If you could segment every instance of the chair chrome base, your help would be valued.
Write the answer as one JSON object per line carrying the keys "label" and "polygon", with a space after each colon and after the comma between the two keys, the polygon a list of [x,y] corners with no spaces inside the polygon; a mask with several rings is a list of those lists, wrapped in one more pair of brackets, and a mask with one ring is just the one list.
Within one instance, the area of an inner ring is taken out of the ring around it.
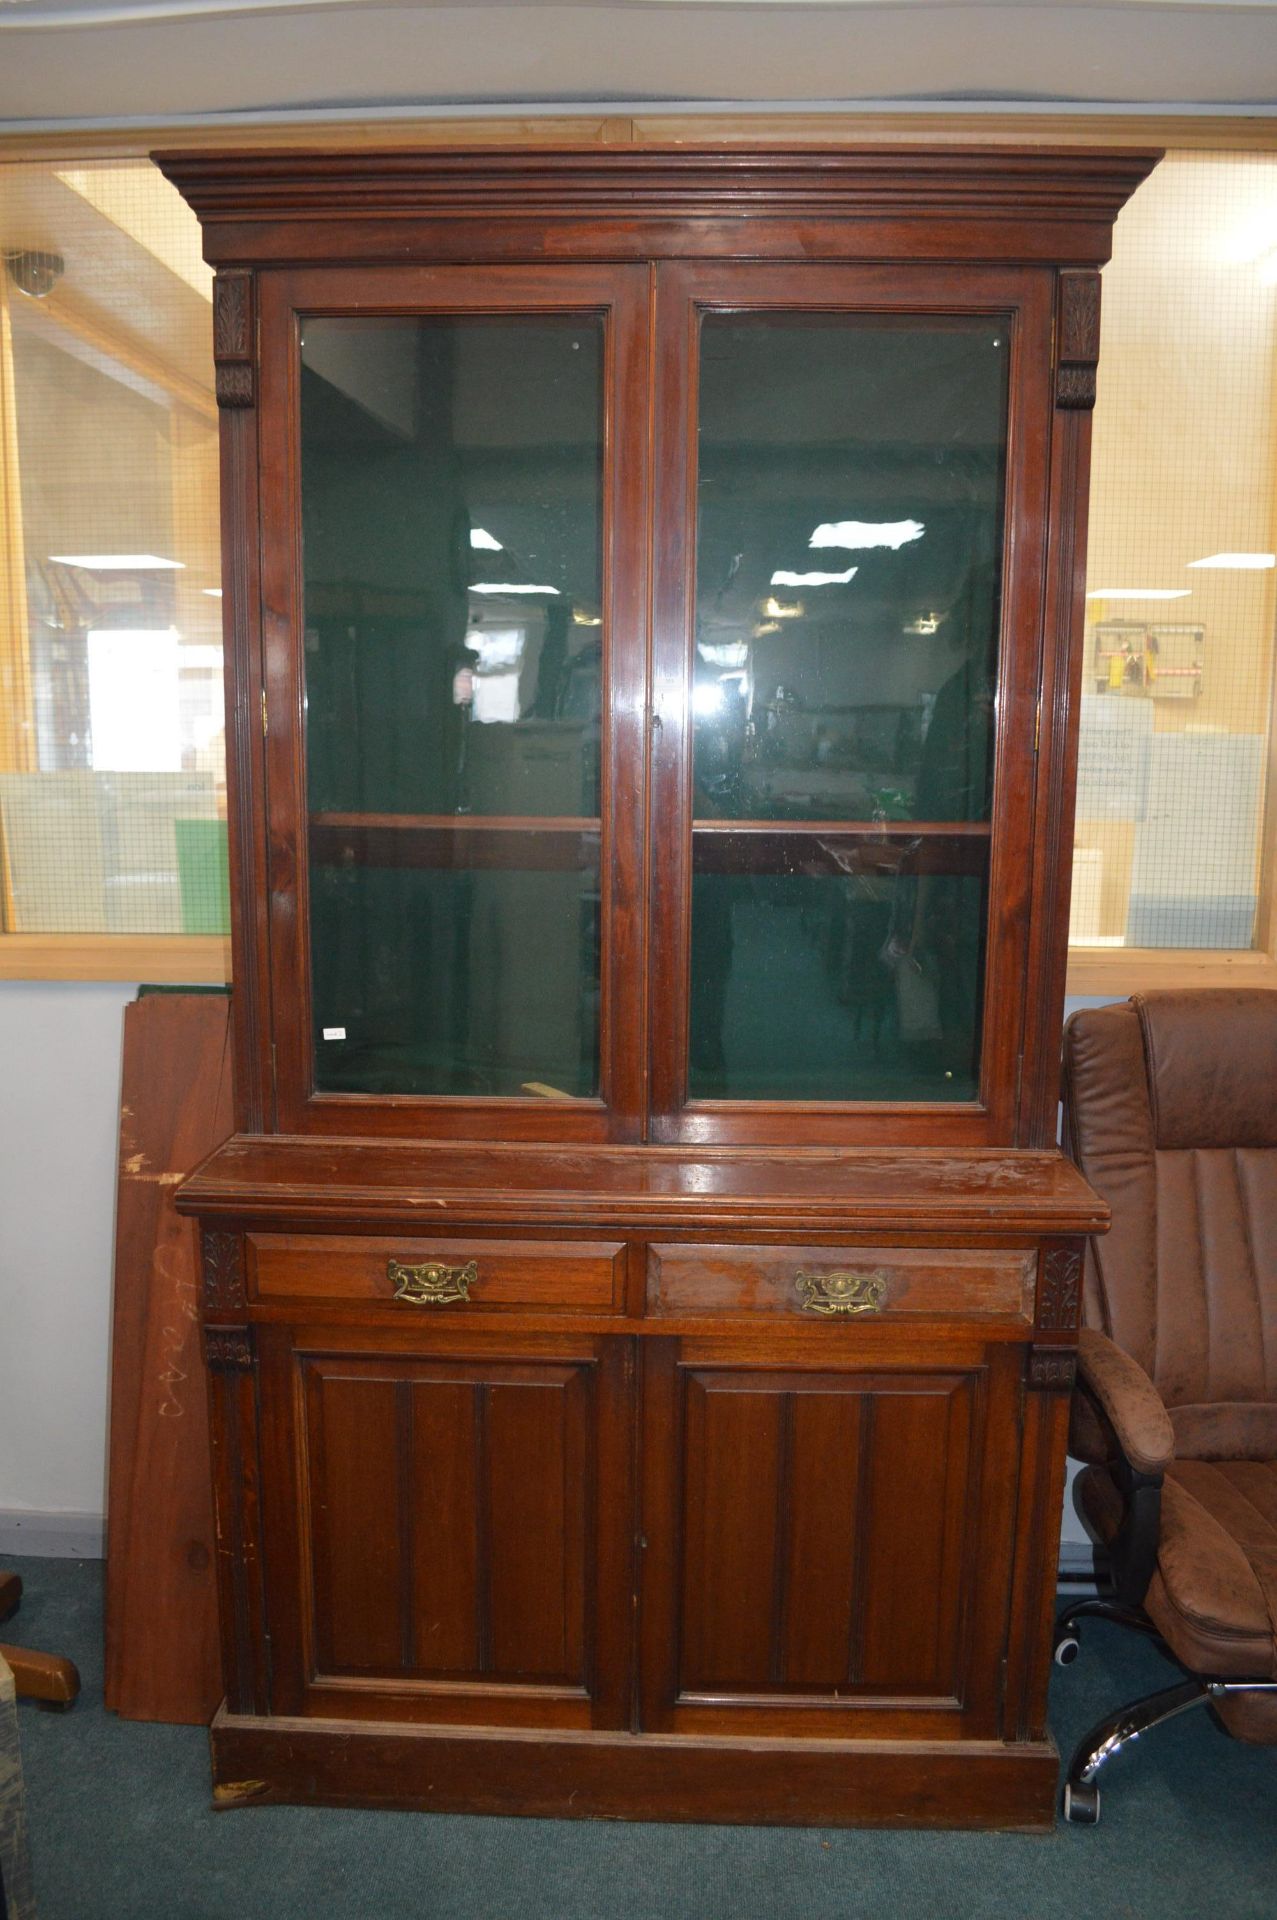
{"label": "chair chrome base", "polygon": [[[1065,1819],[1078,1824],[1097,1824],[1100,1812],[1099,1771],[1117,1754],[1154,1727],[1198,1706],[1209,1706],[1231,1696],[1259,1692],[1277,1695],[1277,1681],[1192,1677],[1127,1705],[1099,1721],[1078,1744],[1069,1766],[1063,1790],[1062,1809]],[[1066,1609],[1057,1623],[1055,1646],[1056,1663],[1069,1665],[1078,1655],[1077,1624],[1084,1616],[1105,1618],[1154,1636],[1164,1645],[1152,1622],[1141,1611],[1115,1601],[1095,1598]]]}
{"label": "chair chrome base", "polygon": [[1057,1621],[1053,1656],[1056,1664],[1067,1666],[1077,1658],[1079,1653],[1078,1624],[1083,1618],[1102,1618],[1144,1633],[1161,1642],[1161,1637],[1153,1623],[1141,1609],[1110,1598],[1100,1596],[1083,1600],[1065,1609]]}

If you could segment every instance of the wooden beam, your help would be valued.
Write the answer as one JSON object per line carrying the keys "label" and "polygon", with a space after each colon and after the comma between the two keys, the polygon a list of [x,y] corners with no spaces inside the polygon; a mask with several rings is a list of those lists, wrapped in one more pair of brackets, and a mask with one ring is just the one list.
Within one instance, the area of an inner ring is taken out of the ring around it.
{"label": "wooden beam", "polygon": [[83,160],[145,158],[156,148],[371,150],[402,147],[503,145],[532,148],[682,144],[980,144],[1111,146],[1132,144],[1221,151],[1277,151],[1277,114],[1198,114],[1063,111],[1035,113],[1014,110],[958,114],[944,111],[753,112],[735,108],[719,113],[613,115],[588,112],[541,117],[496,114],[472,118],[427,117],[358,122],[322,118],[279,125],[157,123],[128,129],[0,135],[0,161],[46,161],[63,165]]}
{"label": "wooden beam", "polygon": [[[25,571],[25,553],[9,277],[0,269],[0,772],[30,772],[36,765],[33,688],[31,679],[29,616]],[[16,917],[11,868],[3,826],[0,821],[0,930],[14,927]]]}
{"label": "wooden beam", "polygon": [[209,424],[217,424],[217,405],[211,386],[205,388],[155,354],[104,325],[61,294],[52,294],[44,300],[31,302],[29,312],[24,310],[24,322],[33,315],[53,334],[61,333],[77,346],[88,349],[93,356],[113,362],[151,390],[149,397],[170,401],[194,413]]}
{"label": "wooden beam", "polygon": [[11,934],[0,936],[0,979],[35,979],[91,982],[114,981],[203,985],[224,984],[230,977],[229,940],[220,936],[170,935],[90,935],[82,934]]}
{"label": "wooden beam", "polygon": [[1066,991],[1069,996],[1111,995],[1119,998],[1135,991],[1190,987],[1256,987],[1277,988],[1277,960],[1265,951],[1131,948],[1087,949],[1078,947],[1069,950]]}
{"label": "wooden beam", "polygon": [[10,311],[11,288],[7,273],[0,272],[0,513],[3,517],[3,538],[0,542],[0,771],[32,772],[36,764],[33,695],[30,671],[29,624],[27,601],[12,321]]}

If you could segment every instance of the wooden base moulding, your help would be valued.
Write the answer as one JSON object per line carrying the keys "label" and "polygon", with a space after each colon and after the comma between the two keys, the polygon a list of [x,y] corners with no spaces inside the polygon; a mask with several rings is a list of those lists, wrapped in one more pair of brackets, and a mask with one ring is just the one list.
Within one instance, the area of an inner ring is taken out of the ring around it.
{"label": "wooden base moulding", "polygon": [[231,1715],[222,1709],[210,1729],[216,1807],[281,1803],[368,1807],[486,1815],[810,1826],[933,1827],[1044,1830],[1052,1826],[1059,1760],[1053,1741],[1012,1744],[811,1741],[800,1746],[779,1741],[694,1739],[591,1732],[486,1731]]}

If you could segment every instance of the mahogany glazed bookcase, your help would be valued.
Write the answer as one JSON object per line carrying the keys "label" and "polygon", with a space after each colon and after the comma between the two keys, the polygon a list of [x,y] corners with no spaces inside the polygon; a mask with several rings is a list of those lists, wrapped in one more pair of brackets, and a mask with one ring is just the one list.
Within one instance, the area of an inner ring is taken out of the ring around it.
{"label": "mahogany glazed bookcase", "polygon": [[1105,1210],[1054,1147],[1070,860],[1089,434],[1098,349],[1099,276],[1116,214],[1156,154],[956,149],[162,154],[158,160],[204,223],[221,409],[238,1129],[181,1190],[204,1235],[203,1324],[213,1418],[225,1699],[211,1732],[217,1798],[703,1820],[1037,1826],[1051,1820],[1057,1767],[1044,1707],[1081,1245]]}

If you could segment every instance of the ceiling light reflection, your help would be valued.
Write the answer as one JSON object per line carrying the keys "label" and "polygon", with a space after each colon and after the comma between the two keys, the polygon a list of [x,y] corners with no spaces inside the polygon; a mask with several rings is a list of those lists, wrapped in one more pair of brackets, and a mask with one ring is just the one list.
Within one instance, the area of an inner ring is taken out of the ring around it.
{"label": "ceiling light reflection", "polygon": [[771,586],[798,587],[810,587],[834,584],[846,584],[856,575],[858,568],[854,566],[841,573],[823,572],[818,571],[801,573],[788,570],[777,570],[772,574],[770,582]]}
{"label": "ceiling light reflection", "polygon": [[522,583],[497,583],[484,582],[472,584],[469,591],[475,594],[491,596],[544,594],[559,597],[560,590],[550,585]]}
{"label": "ceiling light reflection", "polygon": [[903,521],[887,523],[871,523],[849,520],[819,524],[808,541],[811,548],[841,547],[850,550],[888,548],[894,551],[922,537],[925,530],[925,524],[909,518]]}

